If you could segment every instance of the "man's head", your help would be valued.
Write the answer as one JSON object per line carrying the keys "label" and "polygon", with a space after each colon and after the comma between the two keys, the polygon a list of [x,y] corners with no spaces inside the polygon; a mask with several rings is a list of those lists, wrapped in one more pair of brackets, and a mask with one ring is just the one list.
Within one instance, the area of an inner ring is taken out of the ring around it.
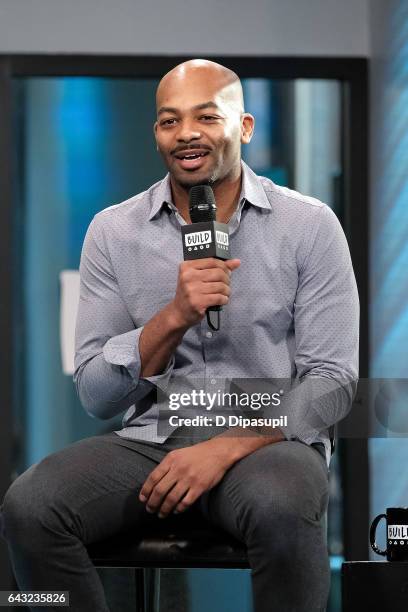
{"label": "man's head", "polygon": [[244,111],[242,87],[238,76],[232,71],[221,65],[211,61],[197,59],[185,62],[177,66],[165,75],[160,82],[156,93],[157,119],[154,129],[158,149],[161,154],[173,180],[186,189],[198,184],[208,183],[216,185],[225,179],[234,179],[240,176],[241,143],[248,143],[253,135],[254,118]]}

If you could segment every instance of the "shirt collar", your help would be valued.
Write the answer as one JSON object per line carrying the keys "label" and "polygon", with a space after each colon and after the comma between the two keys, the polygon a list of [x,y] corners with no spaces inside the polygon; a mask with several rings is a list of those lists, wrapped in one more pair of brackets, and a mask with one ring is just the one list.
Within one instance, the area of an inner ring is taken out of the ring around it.
{"label": "shirt collar", "polygon": [[[260,179],[245,162],[241,160],[242,174],[242,184],[239,204],[247,202],[258,208],[271,210],[272,206],[267,197]],[[167,206],[176,212],[178,210],[173,203],[172,198],[170,178],[170,174],[168,172],[163,180],[158,183],[157,187],[153,190],[151,210],[149,216],[149,221],[153,219],[161,213],[164,207]]]}
{"label": "shirt collar", "polygon": [[159,182],[156,188],[152,190],[152,199],[151,210],[149,216],[149,221],[153,219],[160,214],[164,206],[167,205],[172,208],[176,208],[172,202],[172,197],[170,181],[170,175],[171,174],[167,173],[163,180]]}
{"label": "shirt collar", "polygon": [[267,197],[263,186],[259,176],[243,161],[241,159],[242,173],[242,186],[241,190],[240,201],[244,200],[256,207],[271,210],[272,208],[271,203]]}

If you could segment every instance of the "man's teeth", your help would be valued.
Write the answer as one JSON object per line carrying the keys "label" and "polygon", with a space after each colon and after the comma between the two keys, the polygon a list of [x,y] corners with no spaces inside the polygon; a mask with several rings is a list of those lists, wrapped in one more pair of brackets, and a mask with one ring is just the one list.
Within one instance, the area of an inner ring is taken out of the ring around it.
{"label": "man's teeth", "polygon": [[201,153],[199,154],[186,155],[182,158],[188,160],[195,159],[199,157],[201,157],[205,155],[205,153]]}

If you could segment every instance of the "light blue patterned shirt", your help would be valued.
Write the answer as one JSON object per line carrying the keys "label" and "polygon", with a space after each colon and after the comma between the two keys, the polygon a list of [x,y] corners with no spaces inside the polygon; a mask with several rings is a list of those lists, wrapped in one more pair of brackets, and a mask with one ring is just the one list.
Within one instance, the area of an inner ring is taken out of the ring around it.
{"label": "light blue patterned shirt", "polygon": [[[237,208],[229,223],[231,256],[241,258],[241,266],[231,274],[231,301],[222,311],[220,332],[211,332],[205,319],[187,331],[161,375],[140,378],[139,338],[145,322],[174,298],[179,265],[183,259],[180,225],[186,224],[172,202],[169,174],[144,192],[103,210],[94,216],[85,237],[80,264],[80,298],[76,325],[74,382],[81,401],[87,413],[94,417],[108,419],[125,411],[119,436],[130,439],[164,442],[174,427],[164,433],[158,430],[159,409],[154,392],[157,387],[164,389],[177,378],[204,379],[213,383],[221,379],[271,379],[282,392],[282,409],[288,416],[287,426],[281,428],[287,439],[297,439],[307,444],[324,442],[328,465],[330,457],[329,427],[345,416],[351,407],[358,371],[359,299],[347,242],[337,217],[329,207],[318,200],[277,185],[267,178],[258,176],[242,161],[242,188]],[[298,382],[290,392],[286,381]]]}

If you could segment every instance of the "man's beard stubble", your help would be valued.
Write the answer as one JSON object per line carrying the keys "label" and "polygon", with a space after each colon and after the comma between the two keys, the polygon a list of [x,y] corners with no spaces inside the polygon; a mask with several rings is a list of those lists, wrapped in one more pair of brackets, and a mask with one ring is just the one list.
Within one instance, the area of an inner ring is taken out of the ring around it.
{"label": "man's beard stubble", "polygon": [[187,191],[188,191],[193,187],[200,185],[205,185],[209,186],[213,188],[216,183],[216,179],[212,177],[208,178],[186,181],[181,181],[175,178],[174,176],[175,179],[181,187]]}
{"label": "man's beard stubble", "polygon": [[212,173],[209,177],[197,178],[193,176],[193,174],[185,179],[181,177],[177,177],[175,173],[173,174],[170,167],[168,169],[172,177],[184,190],[189,191],[193,187],[200,185],[205,185],[209,186],[213,188],[220,181],[218,176],[215,168]]}

